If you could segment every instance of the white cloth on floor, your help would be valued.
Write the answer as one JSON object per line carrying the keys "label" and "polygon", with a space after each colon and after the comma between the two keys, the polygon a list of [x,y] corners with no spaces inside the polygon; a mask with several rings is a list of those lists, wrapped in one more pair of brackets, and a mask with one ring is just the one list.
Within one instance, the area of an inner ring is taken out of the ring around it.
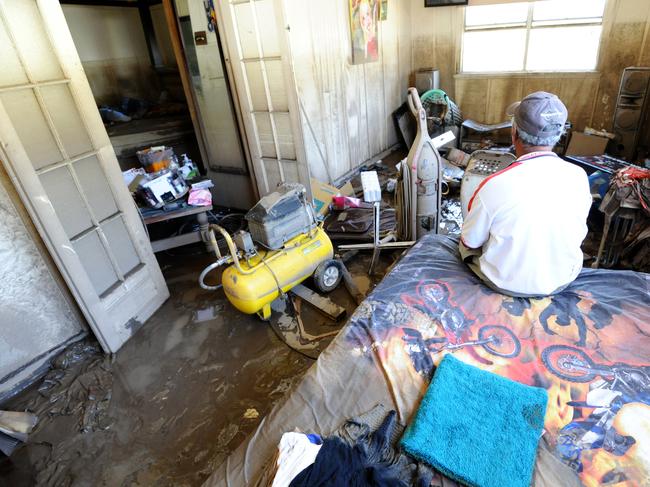
{"label": "white cloth on floor", "polygon": [[276,464],[276,473],[271,487],[288,487],[293,479],[302,471],[313,463],[322,445],[318,445],[311,442],[307,435],[301,433],[289,432],[283,434],[278,447],[278,454]]}

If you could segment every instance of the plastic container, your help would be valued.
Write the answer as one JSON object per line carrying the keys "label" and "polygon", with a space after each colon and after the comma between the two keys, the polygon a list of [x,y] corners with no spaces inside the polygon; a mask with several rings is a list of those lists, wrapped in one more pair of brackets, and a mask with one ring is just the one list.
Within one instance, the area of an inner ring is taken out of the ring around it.
{"label": "plastic container", "polygon": [[137,152],[137,156],[141,164],[148,173],[155,173],[169,167],[174,157],[174,152],[172,148],[161,146],[157,147],[153,147],[146,149]]}
{"label": "plastic container", "polygon": [[155,208],[159,208],[178,199],[183,196],[188,192],[189,188],[187,184],[179,173],[174,170],[165,170],[148,178],[151,178],[146,182],[141,183],[139,189],[148,206]]}

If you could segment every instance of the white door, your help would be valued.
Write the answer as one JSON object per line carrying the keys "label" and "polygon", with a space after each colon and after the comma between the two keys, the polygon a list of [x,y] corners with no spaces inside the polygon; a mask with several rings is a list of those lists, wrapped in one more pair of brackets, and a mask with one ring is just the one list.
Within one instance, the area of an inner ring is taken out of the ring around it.
{"label": "white door", "polygon": [[100,117],[58,0],[0,0],[0,7],[0,147],[0,158],[10,174],[41,235],[105,352],[115,352],[169,296],[168,291],[133,200],[122,180],[119,166]]}
{"label": "white door", "polygon": [[178,24],[188,69],[206,153],[205,165],[208,170],[208,175],[214,183],[213,200],[216,204],[243,209],[249,209],[255,202],[251,180],[239,133],[239,129],[231,101],[228,84],[215,31],[210,29],[203,0],[174,0],[177,19],[174,19]]}
{"label": "white door", "polygon": [[272,191],[281,182],[299,182],[305,185],[310,196],[309,171],[305,156],[295,80],[291,62],[291,56],[282,0],[223,0],[215,3],[219,10],[217,17],[219,30],[225,49],[226,62],[230,65],[235,82],[234,86],[241,109],[249,149],[254,167],[255,179],[260,196]]}

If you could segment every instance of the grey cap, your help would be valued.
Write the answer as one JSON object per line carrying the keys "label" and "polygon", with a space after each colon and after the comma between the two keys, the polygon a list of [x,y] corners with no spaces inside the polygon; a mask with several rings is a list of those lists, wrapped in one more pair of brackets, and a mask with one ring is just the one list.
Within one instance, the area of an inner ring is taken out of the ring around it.
{"label": "grey cap", "polygon": [[523,131],[532,136],[545,138],[550,137],[556,137],[561,135],[566,121],[568,113],[566,108],[562,101],[555,95],[547,92],[539,91],[528,95],[524,99],[509,106],[506,112],[507,116],[514,116],[516,125]]}

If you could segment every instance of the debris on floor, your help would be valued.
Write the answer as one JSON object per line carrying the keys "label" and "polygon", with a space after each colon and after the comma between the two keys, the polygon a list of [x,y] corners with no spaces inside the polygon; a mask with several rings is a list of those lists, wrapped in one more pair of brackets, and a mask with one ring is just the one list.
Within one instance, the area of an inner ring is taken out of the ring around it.
{"label": "debris on floor", "polygon": [[334,186],[312,178],[311,181],[311,189],[314,205],[316,212],[323,216],[327,214],[333,196],[339,195],[348,196],[354,196],[354,191],[351,184],[347,183],[338,188]]}
{"label": "debris on floor", "polygon": [[[253,316],[244,315],[232,307],[221,292],[210,292],[200,289],[196,280],[200,270],[214,257],[196,252],[178,265],[174,257],[161,254],[162,264],[172,297],[163,306],[114,357],[104,356],[96,344],[85,342],[76,343],[56,359],[52,369],[39,383],[4,404],[4,409],[38,414],[39,421],[26,444],[18,446],[10,458],[0,458],[0,478],[9,485],[75,486],[84,485],[129,486],[133,485],[198,486],[246,437],[270,410],[297,382],[313,361],[291,350],[277,338],[267,324]],[[257,410],[257,418],[243,419],[244,411]]]}
{"label": "debris on floor", "polygon": [[38,417],[34,414],[16,411],[4,411],[0,410],[0,452],[9,457],[16,447],[22,443],[26,442],[30,433],[38,421]]}
{"label": "debris on floor", "polygon": [[[200,271],[214,259],[198,243],[178,260],[178,253],[162,252],[159,257],[172,297],[115,356],[104,356],[96,343],[85,341],[70,346],[52,363],[52,368],[39,383],[10,401],[10,409],[30,412],[40,417],[28,444],[18,446],[10,458],[0,460],[0,475],[14,485],[34,484],[47,486],[97,484],[113,486],[148,485],[199,485],[254,429],[271,408],[293,388],[313,361],[328,345],[346,321],[333,319],[301,297],[293,296],[291,305],[277,299],[269,323],[238,311],[228,302],[223,292],[202,290],[196,281]],[[340,256],[345,268],[343,283],[327,295],[335,318],[345,312],[348,316],[400,258],[401,251],[382,252],[375,275],[366,274],[372,253],[351,251]],[[381,164],[380,179],[386,183],[393,172],[389,165]],[[310,277],[303,284],[307,289],[316,290]],[[211,279],[221,283],[219,271]],[[357,178],[345,190],[351,193]],[[385,193],[388,204],[392,195]]]}
{"label": "debris on floor", "polygon": [[440,233],[444,235],[455,235],[459,237],[463,221],[462,210],[459,196],[443,199],[441,207],[441,214]]}
{"label": "debris on floor", "polygon": [[259,412],[254,408],[250,408],[245,411],[245,412],[243,416],[244,419],[255,419],[259,417]]}
{"label": "debris on floor", "polygon": [[[283,342],[290,348],[308,357],[315,359],[329,344],[341,327],[345,325],[346,319],[336,320],[329,317],[321,310],[304,301],[300,297],[287,295],[284,299],[277,299],[272,306],[272,313],[269,323],[270,327]],[[400,255],[387,253],[380,257],[379,272],[372,276],[368,276],[367,267],[371,258],[370,253],[355,254],[354,260],[349,260],[346,266],[349,270],[338,288],[326,295],[336,307],[345,309],[348,317],[352,314],[359,303],[381,279],[388,269]],[[344,285],[349,280],[350,284]]]}
{"label": "debris on floor", "polygon": [[[374,224],[373,215],[373,208],[371,204],[364,203],[362,207],[354,208],[350,208],[343,210],[331,210],[325,220],[324,227],[331,239],[339,240],[372,241]],[[396,216],[395,209],[382,205],[380,216],[380,235],[384,236],[396,229]]]}

